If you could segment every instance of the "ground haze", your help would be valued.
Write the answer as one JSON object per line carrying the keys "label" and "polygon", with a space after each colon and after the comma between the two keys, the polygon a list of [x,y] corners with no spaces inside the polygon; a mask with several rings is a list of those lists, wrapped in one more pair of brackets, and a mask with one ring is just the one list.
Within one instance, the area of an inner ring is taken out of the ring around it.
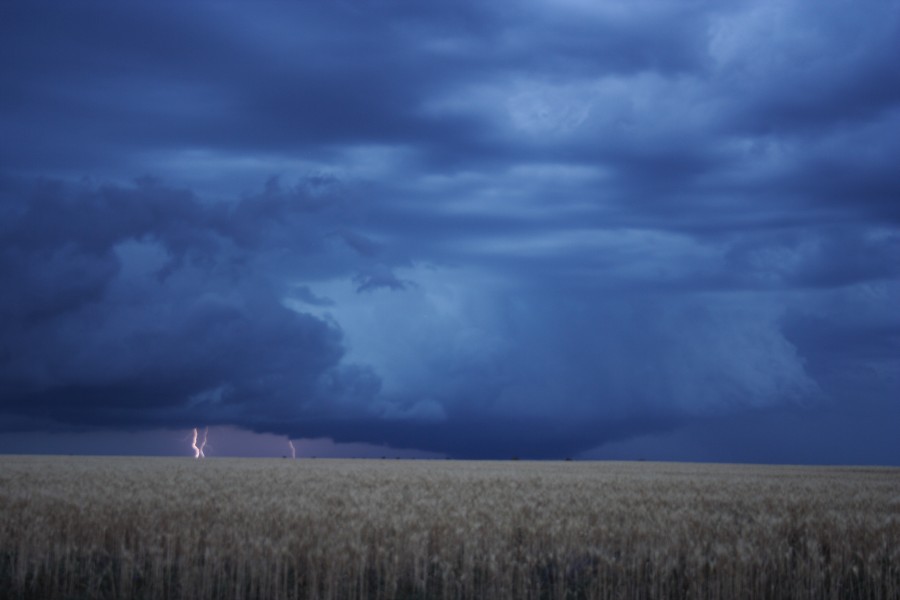
{"label": "ground haze", "polygon": [[900,470],[881,468],[774,467],[662,463],[236,459],[111,458],[0,456],[0,596],[18,598],[182,598],[186,599],[265,598],[900,598]]}

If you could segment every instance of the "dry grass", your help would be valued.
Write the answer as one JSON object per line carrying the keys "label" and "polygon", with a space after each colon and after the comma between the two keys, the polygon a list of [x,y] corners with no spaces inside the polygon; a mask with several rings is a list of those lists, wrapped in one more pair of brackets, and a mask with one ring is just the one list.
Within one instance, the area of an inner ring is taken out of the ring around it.
{"label": "dry grass", "polygon": [[674,464],[291,460],[0,457],[0,596],[15,598],[182,598],[187,599],[286,598],[900,598],[900,470],[724,466]]}

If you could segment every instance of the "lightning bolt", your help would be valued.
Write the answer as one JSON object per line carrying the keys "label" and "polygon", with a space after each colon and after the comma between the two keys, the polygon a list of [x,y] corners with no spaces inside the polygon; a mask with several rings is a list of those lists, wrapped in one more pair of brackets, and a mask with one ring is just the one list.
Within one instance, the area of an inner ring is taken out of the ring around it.
{"label": "lightning bolt", "polygon": [[288,444],[291,450],[293,460],[294,459],[296,458],[296,451],[293,443],[292,440],[288,439]]}
{"label": "lightning bolt", "polygon": [[192,448],[195,454],[194,457],[196,459],[205,458],[204,449],[206,445],[207,441],[208,433],[208,426],[204,431],[202,440],[199,446],[197,445],[198,437],[198,429],[194,427],[193,431]]}

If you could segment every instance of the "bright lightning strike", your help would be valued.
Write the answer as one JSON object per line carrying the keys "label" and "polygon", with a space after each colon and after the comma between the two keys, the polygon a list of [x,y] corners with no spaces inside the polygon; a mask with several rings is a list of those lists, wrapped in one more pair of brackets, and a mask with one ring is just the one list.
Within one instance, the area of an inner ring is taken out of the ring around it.
{"label": "bright lightning strike", "polygon": [[198,439],[198,429],[194,427],[193,431],[192,448],[195,453],[195,459],[205,458],[204,449],[206,445],[207,441],[208,433],[208,426],[204,431],[202,440],[199,446],[197,445]]}
{"label": "bright lightning strike", "polygon": [[291,450],[292,458],[295,459],[296,457],[296,451],[293,443],[292,440],[288,439],[288,444]]}

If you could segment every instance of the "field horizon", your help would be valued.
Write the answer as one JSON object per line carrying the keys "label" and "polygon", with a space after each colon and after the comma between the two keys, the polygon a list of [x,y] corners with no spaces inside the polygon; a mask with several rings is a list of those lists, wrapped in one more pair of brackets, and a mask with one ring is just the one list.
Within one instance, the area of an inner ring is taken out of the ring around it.
{"label": "field horizon", "polygon": [[601,464],[680,465],[748,468],[757,467],[816,469],[846,469],[851,470],[870,469],[894,470],[900,474],[900,465],[885,463],[827,463],[734,461],[645,459],[567,458],[452,458],[387,456],[313,456],[309,457],[269,456],[208,455],[200,460],[188,455],[137,454],[65,453],[28,453],[0,452],[0,462],[6,458],[65,459],[116,459],[181,460],[195,462],[231,460],[304,462],[309,461],[349,461],[372,462],[388,461],[418,463],[423,462],[446,463],[476,463],[523,464],[570,463]]}

